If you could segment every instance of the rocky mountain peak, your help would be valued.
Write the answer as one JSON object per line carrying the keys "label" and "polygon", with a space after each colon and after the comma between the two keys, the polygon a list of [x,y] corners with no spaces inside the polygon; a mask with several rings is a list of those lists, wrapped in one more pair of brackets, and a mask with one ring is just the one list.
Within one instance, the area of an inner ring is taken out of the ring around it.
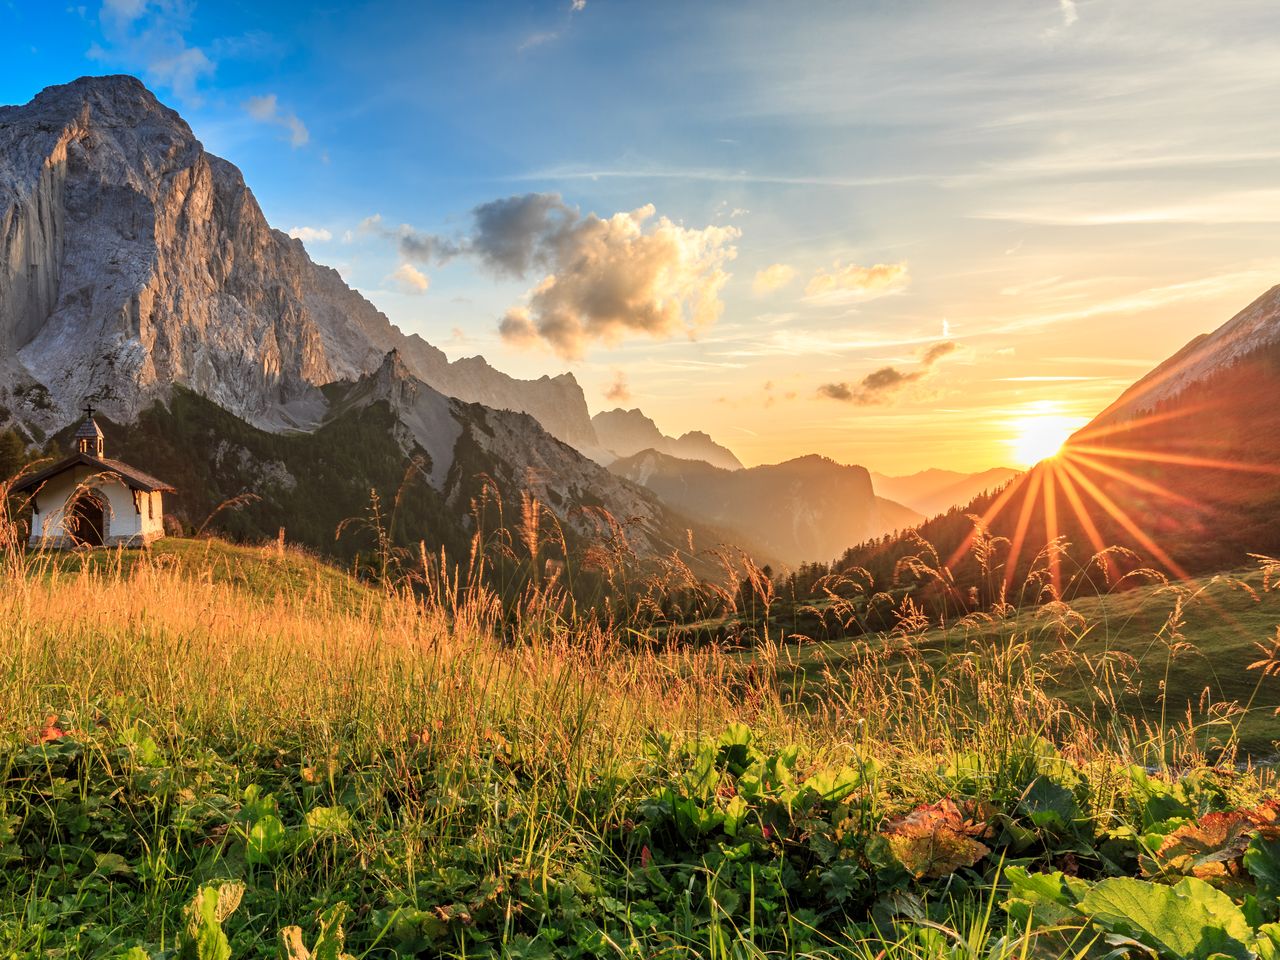
{"label": "rocky mountain peak", "polygon": [[381,368],[388,350],[397,349],[404,370],[449,396],[533,415],[553,435],[580,448],[594,446],[595,436],[581,389],[570,375],[524,382],[500,373],[479,357],[455,364],[418,336],[407,336],[329,268],[313,263],[301,243],[270,227],[236,166],[206,152],[187,124],[132,76],[88,77],[44,90],[25,105],[0,107],[0,403],[23,422],[49,430],[65,425],[88,397],[115,420],[128,421],[176,385],[187,386],[243,419],[266,429],[311,428],[323,418],[325,404],[318,387],[339,380],[354,381]]}

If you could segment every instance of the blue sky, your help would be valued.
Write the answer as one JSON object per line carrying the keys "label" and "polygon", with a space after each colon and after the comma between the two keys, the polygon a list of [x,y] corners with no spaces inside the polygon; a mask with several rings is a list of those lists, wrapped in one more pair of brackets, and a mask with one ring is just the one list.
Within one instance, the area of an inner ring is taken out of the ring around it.
{"label": "blue sky", "polygon": [[[457,356],[479,353],[520,377],[573,370],[594,409],[640,405],[669,433],[705,428],[754,463],[814,452],[896,473],[940,464],[975,469],[1025,457],[1027,432],[1063,430],[1100,410],[1120,389],[1197,333],[1215,327],[1279,280],[1280,5],[1236,0],[1214,3],[1031,0],[985,3],[572,2],[311,4],[98,0],[85,4],[0,2],[0,103],[23,103],[43,87],[89,73],[133,72],[186,118],[208,149],[239,165],[273,226],[302,231],[313,258],[332,265],[398,323]],[[515,273],[487,254],[473,209],[525,194],[560,196],[524,270]],[[462,254],[407,256],[404,236],[452,243]],[[624,297],[635,315],[591,308],[605,286]],[[582,269],[584,250],[605,264]]]}

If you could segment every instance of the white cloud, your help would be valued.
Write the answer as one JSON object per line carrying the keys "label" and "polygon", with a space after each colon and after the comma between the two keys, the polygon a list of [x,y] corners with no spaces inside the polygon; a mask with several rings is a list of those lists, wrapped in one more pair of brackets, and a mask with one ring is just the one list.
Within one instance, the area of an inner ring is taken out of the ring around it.
{"label": "white cloud", "polygon": [[588,0],[571,0],[571,12],[580,12],[584,10]]}
{"label": "white cloud", "polygon": [[407,263],[402,263],[387,277],[403,292],[415,295],[423,294],[428,290],[430,282],[428,277],[412,265]]}
{"label": "white cloud", "polygon": [[662,340],[684,331],[691,338],[717,320],[724,307],[719,295],[730,277],[723,266],[736,255],[737,228],[727,227],[685,228],[662,216],[656,219],[653,204],[604,219],[593,214],[583,216],[551,195],[530,195],[478,208],[477,249],[488,250],[497,265],[545,266],[550,271],[529,294],[528,305],[509,311],[499,327],[504,340],[518,345],[545,344],[566,360],[581,358],[592,341],[614,344],[635,333]]}
{"label": "white cloud", "polygon": [[332,240],[332,234],[328,229],[322,228],[316,228],[308,226],[294,226],[288,231],[288,235],[293,238],[301,240],[305,242],[326,242]]}
{"label": "white cloud", "polygon": [[185,34],[189,26],[189,6],[180,0],[103,0],[98,19],[102,41],[91,44],[87,54],[89,59],[113,66],[122,66],[141,73],[148,82],[169,87],[177,96],[194,103],[200,101],[195,90],[200,80],[214,72],[216,64],[201,47],[188,45]]}
{"label": "white cloud", "polygon": [[1078,21],[1079,17],[1075,0],[1059,0],[1059,5],[1062,17],[1064,27],[1071,27]]}
{"label": "white cloud", "polygon": [[805,292],[806,298],[828,302],[837,302],[874,297],[902,289],[909,280],[907,263],[877,264],[867,267],[852,264],[844,265],[837,261],[829,272],[817,271],[806,286]]}
{"label": "white cloud", "polygon": [[277,95],[272,93],[251,97],[242,104],[250,116],[259,121],[281,127],[289,132],[291,145],[296,148],[306,145],[310,139],[309,131],[295,112],[282,110],[279,105]]}
{"label": "white cloud", "polygon": [[775,263],[755,273],[752,285],[753,292],[759,297],[775,291],[791,283],[796,274],[794,267],[783,263]]}

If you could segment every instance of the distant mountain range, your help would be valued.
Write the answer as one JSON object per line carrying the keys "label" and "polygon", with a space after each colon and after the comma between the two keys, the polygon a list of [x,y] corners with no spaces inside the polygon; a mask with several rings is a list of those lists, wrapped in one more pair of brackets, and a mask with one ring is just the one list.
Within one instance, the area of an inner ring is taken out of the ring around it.
{"label": "distant mountain range", "polygon": [[654,450],[673,457],[701,461],[729,470],[741,469],[743,465],[729,449],[716,443],[705,433],[698,431],[688,432],[677,438],[663,435],[655,423],[638,409],[626,410],[620,408],[596,414],[591,421],[600,445],[614,458],[625,458],[645,450]]}
{"label": "distant mountain range", "polygon": [[[1276,286],[1212,333],[1198,337],[1133,385],[1069,440],[1060,454],[1010,481],[1004,488],[975,498],[960,511],[925,522],[918,531],[952,566],[958,584],[997,590],[999,585],[982,575],[970,550],[974,527],[967,514],[979,516],[990,534],[1001,539],[993,563],[1002,568],[998,579],[1017,591],[1034,572],[1037,584],[1089,580],[1094,589],[1143,564],[1175,577],[1251,564],[1250,554],[1280,555],[1280,429],[1274,413],[1280,393],[1280,287]],[[848,551],[842,564],[868,567],[882,579],[890,578],[900,559],[919,550],[914,542],[899,540],[890,543],[862,544]],[[1094,554],[1114,545],[1131,552],[1091,563]],[[1044,547],[1059,536],[1071,545],[1063,555]]]}
{"label": "distant mountain range", "polygon": [[1009,468],[993,468],[979,473],[969,474],[941,469],[930,469],[904,476],[888,476],[872,472],[871,476],[873,485],[878,495],[897,502],[926,517],[931,517],[967,503],[983,492],[1001,487],[1020,472]]}
{"label": "distant mountain range", "polygon": [[755,544],[792,567],[814,560],[827,561],[839,555],[850,543],[909,528],[924,519],[918,513],[875,494],[870,473],[863,467],[840,464],[815,454],[778,464],[731,470],[696,460],[681,459],[651,449],[610,464],[609,471],[648,488],[670,507],[738,535],[741,541]]}

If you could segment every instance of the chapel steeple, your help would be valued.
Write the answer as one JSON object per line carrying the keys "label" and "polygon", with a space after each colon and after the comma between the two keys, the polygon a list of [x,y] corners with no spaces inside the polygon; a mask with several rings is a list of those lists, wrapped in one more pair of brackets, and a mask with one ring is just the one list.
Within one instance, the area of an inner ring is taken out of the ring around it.
{"label": "chapel steeple", "polygon": [[86,403],[84,408],[85,418],[75,433],[73,441],[75,452],[83,453],[101,460],[104,456],[104,434],[93,418],[94,410],[91,404]]}

